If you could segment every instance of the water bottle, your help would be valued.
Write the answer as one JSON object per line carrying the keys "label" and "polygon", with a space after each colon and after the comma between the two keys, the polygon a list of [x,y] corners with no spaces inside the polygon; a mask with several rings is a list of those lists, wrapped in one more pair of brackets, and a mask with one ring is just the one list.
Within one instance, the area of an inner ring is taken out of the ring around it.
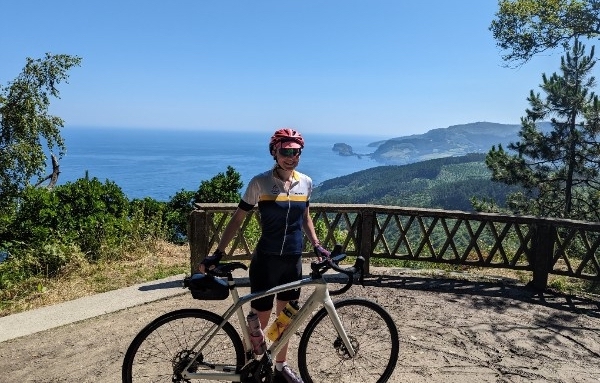
{"label": "water bottle", "polygon": [[277,318],[271,325],[267,330],[267,337],[272,341],[276,341],[281,335],[285,329],[289,324],[296,314],[299,308],[299,305],[297,301],[290,301],[284,308]]}
{"label": "water bottle", "polygon": [[257,355],[263,354],[266,350],[266,345],[264,339],[264,334],[262,329],[260,323],[258,316],[255,312],[250,312],[247,317],[247,321],[250,338],[254,353]]}

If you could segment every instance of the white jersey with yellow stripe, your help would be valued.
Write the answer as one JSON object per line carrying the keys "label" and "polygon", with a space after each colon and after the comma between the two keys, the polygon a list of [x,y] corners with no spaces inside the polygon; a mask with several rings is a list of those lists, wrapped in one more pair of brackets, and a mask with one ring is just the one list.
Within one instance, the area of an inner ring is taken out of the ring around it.
{"label": "white jersey with yellow stripe", "polygon": [[275,176],[273,168],[252,178],[242,198],[240,207],[246,211],[258,204],[262,234],[257,245],[257,252],[272,255],[301,255],[303,247],[303,217],[309,201],[312,190],[312,179],[306,175],[297,171],[293,171],[290,189],[286,191],[284,182]]}

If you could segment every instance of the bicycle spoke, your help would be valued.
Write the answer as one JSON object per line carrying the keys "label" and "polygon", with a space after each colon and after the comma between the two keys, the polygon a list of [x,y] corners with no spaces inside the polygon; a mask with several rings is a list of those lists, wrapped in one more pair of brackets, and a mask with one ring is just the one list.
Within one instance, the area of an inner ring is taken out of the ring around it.
{"label": "bicycle spoke", "polygon": [[[144,328],[132,343],[126,354],[123,365],[123,382],[185,382],[181,375],[185,367],[189,365],[196,355],[196,351],[191,349],[195,342],[207,333],[212,326],[221,322],[222,318],[212,313],[197,309],[190,309],[176,311],[162,316]],[[202,352],[191,366],[191,372],[200,372],[204,370],[214,372],[228,370],[233,372],[244,364],[244,348],[238,334],[231,325],[227,324],[215,336]]]}
{"label": "bicycle spoke", "polygon": [[395,366],[399,348],[399,342],[396,328],[391,317],[383,308],[372,302],[359,299],[351,299],[336,303],[335,307],[341,322],[353,347],[355,355],[351,357],[324,310],[319,311],[308,325],[302,337],[298,351],[299,357],[299,368],[304,381],[311,382],[385,382],[391,374]]}

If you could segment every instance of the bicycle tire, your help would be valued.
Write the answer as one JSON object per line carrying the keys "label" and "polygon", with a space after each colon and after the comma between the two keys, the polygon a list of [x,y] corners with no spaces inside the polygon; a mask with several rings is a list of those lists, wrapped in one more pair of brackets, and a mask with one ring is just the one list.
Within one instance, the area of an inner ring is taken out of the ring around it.
{"label": "bicycle tire", "polygon": [[[165,314],[157,318],[141,330],[131,343],[125,355],[122,367],[122,383],[161,382],[187,382],[180,375],[181,371],[189,362],[194,354],[190,348],[215,324],[219,324],[224,320],[221,316],[202,309],[182,309]],[[238,333],[230,323],[226,323],[204,350],[199,363],[194,366],[195,370],[199,372],[204,368],[211,371],[210,364],[224,364],[235,366],[238,373],[245,362],[245,356],[243,343]]]}
{"label": "bicycle tire", "polygon": [[323,319],[328,318],[327,311],[323,308],[316,313],[306,326],[298,347],[298,366],[301,377],[305,383],[338,382],[386,382],[394,371],[396,365],[400,347],[397,328],[392,318],[386,310],[375,302],[363,299],[347,299],[335,303],[336,310],[346,332],[354,346],[356,353],[353,359],[344,351],[345,347],[331,321]]}

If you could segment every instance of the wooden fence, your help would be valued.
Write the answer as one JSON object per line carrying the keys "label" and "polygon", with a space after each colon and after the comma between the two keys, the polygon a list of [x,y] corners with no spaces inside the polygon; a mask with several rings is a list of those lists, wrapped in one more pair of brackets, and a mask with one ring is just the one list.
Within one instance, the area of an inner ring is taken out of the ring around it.
{"label": "wooden fence", "polygon": [[[569,220],[443,210],[355,204],[326,204],[312,203],[310,209],[319,237],[326,248],[332,248],[335,243],[341,243],[349,255],[361,254],[367,259],[367,273],[370,259],[380,258],[519,270],[531,272],[532,277],[530,285],[538,289],[546,288],[550,274],[560,275],[600,282],[600,223],[594,223]],[[216,248],[224,228],[238,204],[198,204],[190,216],[189,234],[192,272],[196,270],[201,260]],[[226,251],[229,256],[234,254],[242,259],[250,259],[259,231],[258,212],[255,208],[247,216],[238,233]],[[308,256],[313,250],[307,240],[304,253]]]}

